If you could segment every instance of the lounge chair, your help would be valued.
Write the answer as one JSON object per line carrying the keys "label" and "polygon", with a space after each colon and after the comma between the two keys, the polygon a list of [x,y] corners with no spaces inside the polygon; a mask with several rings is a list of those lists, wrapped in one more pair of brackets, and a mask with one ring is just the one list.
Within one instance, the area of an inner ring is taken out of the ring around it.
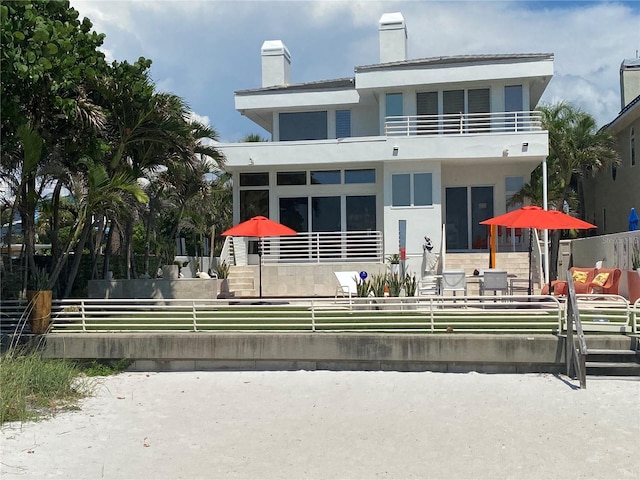
{"label": "lounge chair", "polygon": [[357,280],[359,277],[359,273],[355,271],[342,271],[338,272],[333,272],[339,284],[336,288],[335,296],[335,300],[337,301],[338,295],[349,298],[349,302],[351,305],[351,300],[353,296],[357,296]]}

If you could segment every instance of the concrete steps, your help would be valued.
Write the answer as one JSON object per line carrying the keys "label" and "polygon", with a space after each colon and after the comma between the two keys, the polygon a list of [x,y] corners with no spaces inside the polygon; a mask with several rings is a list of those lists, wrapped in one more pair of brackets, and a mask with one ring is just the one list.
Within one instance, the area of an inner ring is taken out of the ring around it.
{"label": "concrete steps", "polygon": [[588,349],[588,353],[585,365],[587,370],[587,375],[600,376],[636,376],[640,377],[640,352],[630,349],[615,349],[608,348],[604,349]]}
{"label": "concrete steps", "polygon": [[258,287],[257,282],[258,270],[258,266],[248,266],[250,265],[240,266],[234,265],[229,268],[228,282],[229,286],[229,293],[235,297],[254,297],[258,296]]}

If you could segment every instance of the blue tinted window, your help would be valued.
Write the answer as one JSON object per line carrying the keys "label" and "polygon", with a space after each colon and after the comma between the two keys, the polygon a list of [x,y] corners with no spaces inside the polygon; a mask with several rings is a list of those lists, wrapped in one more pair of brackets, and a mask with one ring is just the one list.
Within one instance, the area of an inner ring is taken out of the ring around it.
{"label": "blue tinted window", "polygon": [[376,180],[375,171],[374,169],[359,169],[355,170],[345,170],[345,184],[368,183],[375,183]]}
{"label": "blue tinted window", "polygon": [[432,192],[432,173],[416,173],[414,176],[414,205],[419,206],[433,205]]}
{"label": "blue tinted window", "polygon": [[336,110],[336,138],[344,138],[351,137],[351,110]]}
{"label": "blue tinted window", "polygon": [[392,206],[411,206],[411,195],[410,174],[394,174],[392,177]]}
{"label": "blue tinted window", "polygon": [[340,170],[329,170],[325,171],[311,171],[311,184],[317,185],[336,184],[341,184],[341,179]]}
{"label": "blue tinted window", "polygon": [[386,117],[399,116],[403,116],[403,98],[401,93],[386,94]]}

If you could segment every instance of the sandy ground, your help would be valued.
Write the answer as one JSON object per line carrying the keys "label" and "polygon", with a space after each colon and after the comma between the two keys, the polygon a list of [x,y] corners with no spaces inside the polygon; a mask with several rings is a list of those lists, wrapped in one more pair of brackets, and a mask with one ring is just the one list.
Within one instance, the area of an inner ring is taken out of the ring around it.
{"label": "sandy ground", "polygon": [[550,375],[503,375],[426,373],[297,371],[293,372],[228,372],[128,373],[100,379],[96,396],[82,401],[80,411],[62,413],[52,419],[36,423],[6,425],[2,430],[1,480],[29,478],[100,479],[193,479],[200,478],[371,479],[376,478],[563,479],[586,478],[609,479],[640,479],[640,380],[589,379],[586,391],[575,389],[575,382]]}

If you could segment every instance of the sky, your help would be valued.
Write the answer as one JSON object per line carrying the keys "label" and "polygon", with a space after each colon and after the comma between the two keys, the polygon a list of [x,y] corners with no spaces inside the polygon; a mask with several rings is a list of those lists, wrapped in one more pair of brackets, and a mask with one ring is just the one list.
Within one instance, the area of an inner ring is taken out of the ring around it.
{"label": "sky", "polygon": [[234,91],[261,87],[261,46],[265,40],[282,40],[291,54],[291,83],[354,77],[354,67],[379,63],[378,22],[383,13],[402,12],[408,32],[408,59],[455,55],[509,53],[554,53],[555,73],[542,99],[547,104],[565,99],[593,115],[599,127],[608,123],[620,112],[619,71],[623,58],[637,58],[640,47],[640,1],[427,1],[252,0],[71,0],[71,6],[92,21],[96,31],[107,34],[102,48],[109,61],[134,61],[142,56],[152,60],[151,75],[158,90],[174,93],[184,98],[197,118],[209,124],[217,131],[221,142],[236,142],[252,132],[268,137],[266,132],[235,110]]}

